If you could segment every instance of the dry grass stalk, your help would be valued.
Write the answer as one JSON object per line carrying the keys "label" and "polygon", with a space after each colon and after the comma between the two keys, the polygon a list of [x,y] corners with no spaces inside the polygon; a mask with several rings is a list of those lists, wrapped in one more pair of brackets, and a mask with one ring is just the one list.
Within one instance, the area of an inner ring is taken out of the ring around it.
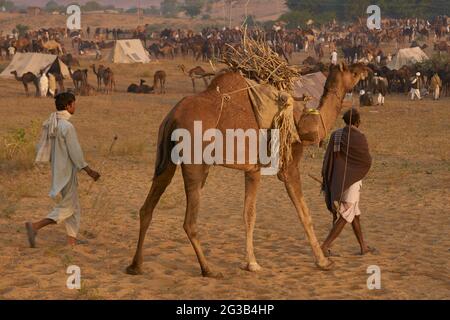
{"label": "dry grass stalk", "polygon": [[290,66],[271,48],[267,42],[260,40],[255,40],[247,37],[245,31],[243,37],[241,44],[238,48],[228,45],[228,50],[220,61],[225,64],[232,70],[236,72],[240,72],[242,75],[259,83],[266,83],[275,87],[279,90],[288,91],[292,89],[295,79],[299,77],[298,70]]}

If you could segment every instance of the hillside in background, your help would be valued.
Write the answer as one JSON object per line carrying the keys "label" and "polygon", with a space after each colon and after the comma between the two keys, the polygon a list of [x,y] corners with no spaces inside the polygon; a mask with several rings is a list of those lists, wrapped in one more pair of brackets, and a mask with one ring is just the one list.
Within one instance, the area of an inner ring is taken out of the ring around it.
{"label": "hillside in background", "polygon": [[[127,8],[131,7],[136,6],[137,2],[136,0],[97,0],[97,2],[103,5],[113,5],[120,8]],[[12,0],[16,5],[31,6],[44,6],[50,0]],[[141,0],[141,6],[148,6],[155,5],[159,6],[161,0]],[[77,1],[69,0],[55,0],[59,4],[67,4],[71,3],[76,2],[83,4],[90,0],[75,0]]]}

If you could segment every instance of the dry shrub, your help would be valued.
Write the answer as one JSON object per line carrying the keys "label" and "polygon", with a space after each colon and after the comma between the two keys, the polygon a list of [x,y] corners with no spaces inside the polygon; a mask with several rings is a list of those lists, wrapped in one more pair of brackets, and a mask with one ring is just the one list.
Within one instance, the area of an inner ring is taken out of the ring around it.
{"label": "dry shrub", "polygon": [[79,290],[78,289],[77,299],[80,300],[102,300],[102,296],[99,293],[99,292],[98,288],[94,288],[89,286],[86,280],[81,280],[81,286]]}
{"label": "dry shrub", "polygon": [[19,178],[19,175],[15,175],[11,177],[0,176],[0,181],[3,181],[0,185],[0,217],[8,218],[9,220],[19,207],[18,202],[24,198],[28,198],[36,196],[36,185],[31,181],[29,179],[25,180]]}
{"label": "dry shrub", "polygon": [[13,130],[0,141],[0,169],[5,171],[16,170],[28,170],[33,167],[36,153],[36,145],[41,126],[38,122],[32,121],[30,126],[27,128],[18,128]]}
{"label": "dry shrub", "polygon": [[137,77],[144,78],[150,78],[154,75],[149,71],[145,71],[140,73],[139,74],[138,72]]}
{"label": "dry shrub", "polygon": [[112,155],[117,156],[140,156],[144,154],[145,147],[146,145],[145,141],[135,141],[127,140],[122,143],[123,142],[119,142],[113,149],[111,153]]}

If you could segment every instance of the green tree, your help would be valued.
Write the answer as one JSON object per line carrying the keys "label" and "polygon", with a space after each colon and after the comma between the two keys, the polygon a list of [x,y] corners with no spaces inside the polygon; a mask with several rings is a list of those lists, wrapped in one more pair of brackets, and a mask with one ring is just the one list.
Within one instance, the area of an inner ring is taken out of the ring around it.
{"label": "green tree", "polygon": [[369,5],[374,4],[380,6],[382,17],[399,18],[430,18],[439,15],[450,15],[450,7],[447,0],[357,0],[285,0],[287,7],[293,12],[309,12],[313,20],[317,21],[317,15],[329,14],[331,13],[335,15],[337,19],[345,21],[354,21],[359,17],[363,17],[367,15],[366,10]]}
{"label": "green tree", "polygon": [[102,5],[95,1],[88,1],[82,8],[82,10],[87,11],[96,11],[103,10],[103,9]]}
{"label": "green tree", "polygon": [[50,1],[46,4],[44,9],[46,10],[44,11],[50,12],[59,11],[60,8],[57,2],[53,0]]}
{"label": "green tree", "polygon": [[0,9],[4,9],[3,8],[7,11],[10,11],[14,9],[15,7],[14,3],[12,1],[4,0],[0,0]]}
{"label": "green tree", "polygon": [[192,18],[199,15],[201,12],[204,5],[204,1],[202,0],[185,0],[185,4],[183,8],[186,14],[188,15]]}
{"label": "green tree", "polygon": [[243,17],[243,21],[244,20],[246,25],[249,27],[254,27],[256,24],[256,20],[254,15],[249,15],[248,17],[247,15],[247,19],[244,15]]}
{"label": "green tree", "polygon": [[160,6],[161,6],[161,11],[164,16],[169,17],[175,17],[179,11],[179,6],[177,0],[163,0]]}
{"label": "green tree", "polygon": [[29,27],[29,26],[21,24],[17,24],[15,29],[16,29],[20,37],[24,37],[30,28]]}
{"label": "green tree", "polygon": [[151,6],[150,7],[150,8],[144,10],[144,12],[145,14],[154,15],[156,16],[160,14],[160,9],[153,5]]}

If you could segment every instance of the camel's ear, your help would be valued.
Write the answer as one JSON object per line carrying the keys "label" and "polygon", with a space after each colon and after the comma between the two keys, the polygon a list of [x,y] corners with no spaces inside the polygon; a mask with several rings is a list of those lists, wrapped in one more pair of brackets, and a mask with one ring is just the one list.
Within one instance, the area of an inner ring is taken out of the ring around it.
{"label": "camel's ear", "polygon": [[339,65],[339,68],[341,72],[347,71],[348,69],[347,65],[343,62],[341,61]]}

